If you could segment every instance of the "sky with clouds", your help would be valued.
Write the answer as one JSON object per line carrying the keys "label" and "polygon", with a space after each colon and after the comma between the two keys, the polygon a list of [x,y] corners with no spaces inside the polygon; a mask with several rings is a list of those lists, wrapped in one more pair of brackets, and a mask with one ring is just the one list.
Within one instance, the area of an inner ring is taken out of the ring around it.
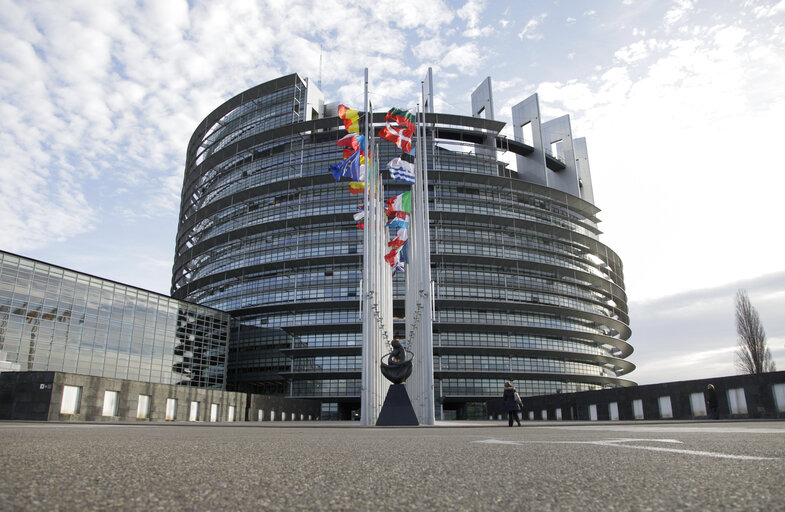
{"label": "sky with clouds", "polygon": [[0,0],[0,233],[0,249],[168,294],[186,145],[198,122],[223,101],[254,85],[291,72],[320,81],[327,100],[361,106],[363,69],[369,67],[371,98],[377,107],[414,107],[425,71],[433,67],[436,111],[470,115],[470,93],[487,75],[492,77],[496,119],[510,123],[511,107],[537,91],[545,120],[570,113],[574,136],[587,138],[596,203],[601,209],[603,240],[623,258],[631,310],[635,371],[628,378],[643,383],[734,374],[733,297],[743,287],[760,313],[777,366],[785,370],[785,239],[783,235],[785,166],[775,150],[785,114],[785,0],[661,0],[441,1],[387,0],[366,2],[277,0],[25,1]]}

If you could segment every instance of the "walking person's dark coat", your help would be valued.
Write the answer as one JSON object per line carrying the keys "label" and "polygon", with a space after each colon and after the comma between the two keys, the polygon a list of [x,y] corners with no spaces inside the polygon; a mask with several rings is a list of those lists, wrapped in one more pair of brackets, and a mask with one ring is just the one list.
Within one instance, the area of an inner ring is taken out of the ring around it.
{"label": "walking person's dark coat", "polygon": [[522,426],[518,414],[521,409],[517,399],[516,401],[516,391],[511,382],[505,382],[503,397],[505,410],[508,414],[508,426],[513,427],[513,420],[516,421],[518,426]]}
{"label": "walking person's dark coat", "polygon": [[719,419],[718,402],[717,393],[715,388],[713,384],[708,384],[706,392],[706,397],[707,413],[710,418],[715,419]]}

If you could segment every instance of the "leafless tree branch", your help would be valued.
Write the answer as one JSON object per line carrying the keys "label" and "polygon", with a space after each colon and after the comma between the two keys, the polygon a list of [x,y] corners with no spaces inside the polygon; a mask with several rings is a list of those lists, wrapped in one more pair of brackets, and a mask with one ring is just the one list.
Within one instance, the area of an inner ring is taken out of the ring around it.
{"label": "leafless tree branch", "polygon": [[775,371],[775,365],[766,341],[766,335],[757,311],[755,307],[751,305],[747,292],[742,289],[736,293],[736,329],[738,337],[738,346],[736,352],[736,367],[741,373],[756,374]]}

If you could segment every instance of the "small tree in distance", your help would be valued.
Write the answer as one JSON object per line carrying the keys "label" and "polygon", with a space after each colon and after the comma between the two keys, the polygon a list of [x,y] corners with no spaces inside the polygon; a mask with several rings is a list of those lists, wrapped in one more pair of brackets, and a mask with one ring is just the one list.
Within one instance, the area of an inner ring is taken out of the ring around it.
{"label": "small tree in distance", "polygon": [[738,347],[736,351],[736,367],[741,373],[750,374],[757,374],[775,371],[775,364],[772,360],[771,354],[766,341],[766,335],[757,311],[751,304],[746,290],[740,289],[736,295],[736,329],[739,340]]}

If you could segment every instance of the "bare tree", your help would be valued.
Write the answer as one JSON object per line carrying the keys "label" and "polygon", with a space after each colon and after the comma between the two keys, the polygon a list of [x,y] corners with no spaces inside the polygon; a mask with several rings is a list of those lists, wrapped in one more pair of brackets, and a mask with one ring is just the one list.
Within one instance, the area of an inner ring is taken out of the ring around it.
{"label": "bare tree", "polygon": [[736,367],[741,373],[750,374],[757,374],[775,371],[775,364],[772,360],[771,354],[767,345],[765,331],[762,325],[756,308],[751,304],[746,290],[740,289],[736,295],[736,329],[739,341],[736,353]]}

